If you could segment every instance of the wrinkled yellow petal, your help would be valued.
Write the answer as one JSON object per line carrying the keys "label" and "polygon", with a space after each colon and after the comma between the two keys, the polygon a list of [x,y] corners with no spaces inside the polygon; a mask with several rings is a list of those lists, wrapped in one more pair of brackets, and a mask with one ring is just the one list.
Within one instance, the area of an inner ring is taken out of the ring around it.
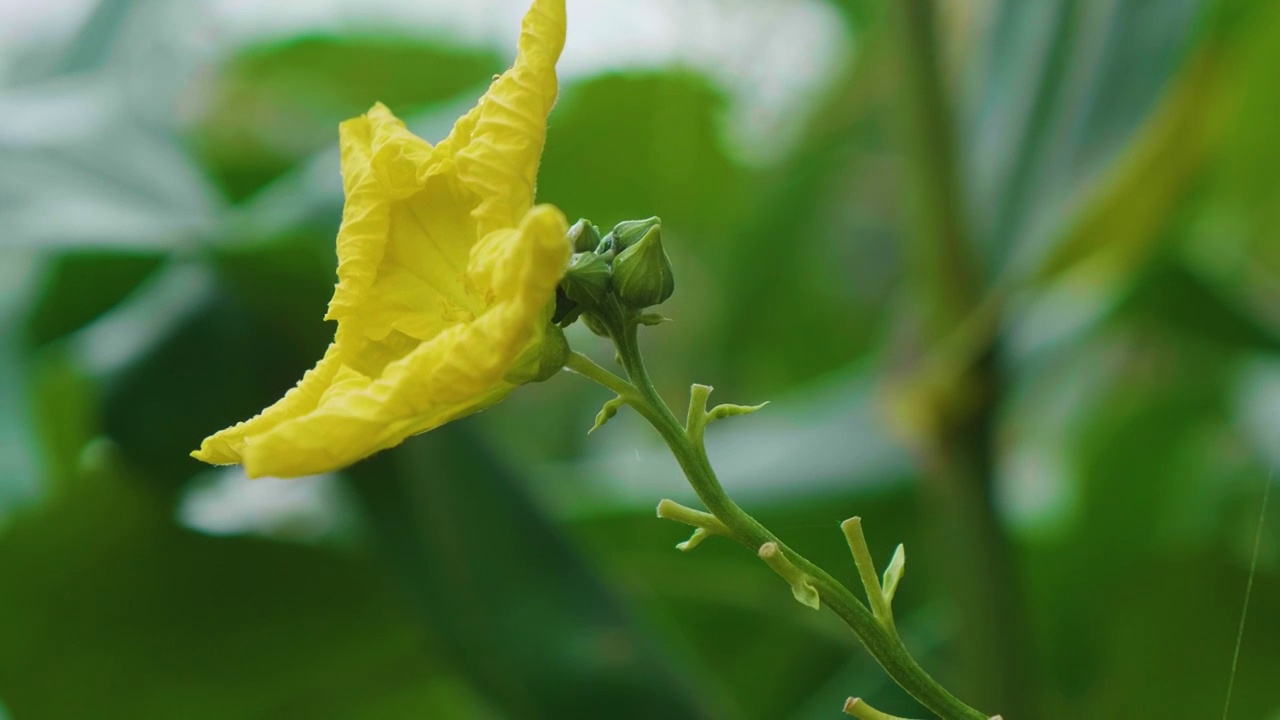
{"label": "wrinkled yellow petal", "polygon": [[379,450],[401,443],[404,439],[490,405],[505,397],[516,386],[504,380],[510,368],[530,346],[539,341],[547,325],[548,298],[552,297],[569,258],[570,249],[564,237],[568,224],[559,209],[544,205],[533,208],[507,241],[490,249],[496,275],[511,280],[502,286],[501,300],[474,322],[456,325],[418,346],[404,357],[387,364],[378,377],[370,377],[343,366],[314,409],[253,437],[241,457],[250,477],[268,475],[283,477],[314,473],[348,465]]}
{"label": "wrinkled yellow petal", "polygon": [[340,369],[336,344],[331,344],[320,362],[305,374],[301,381],[280,400],[253,418],[230,427],[204,440],[199,450],[192,453],[192,457],[211,464],[232,464],[240,462],[247,437],[265,432],[293,418],[313,411],[320,403],[322,398]]}
{"label": "wrinkled yellow petal", "polygon": [[466,199],[453,189],[457,182],[445,176],[428,143],[414,136],[380,103],[366,115],[343,123],[340,127],[341,162],[346,200],[337,242],[339,282],[325,319],[340,320],[360,311],[380,309],[386,288],[375,288],[380,282],[394,286],[388,292],[395,295],[397,281],[387,269],[423,274],[424,292],[447,295],[456,300],[463,297],[461,276],[447,267],[465,260],[473,233]]}
{"label": "wrinkled yellow petal", "polygon": [[495,403],[533,374],[525,371],[543,355],[555,291],[571,254],[564,215],[551,205],[534,206],[534,181],[545,135],[545,122],[556,95],[555,63],[564,44],[564,0],[536,0],[524,20],[515,66],[495,81],[479,104],[456,123],[449,137],[435,147],[412,134],[383,104],[339,126],[345,206],[337,240],[338,282],[325,319],[337,321],[336,337],[322,361],[286,396],[254,418],[211,436],[193,456],[212,464],[242,463],[250,476],[296,476],[338,469],[425,431]]}
{"label": "wrinkled yellow petal", "polygon": [[496,304],[485,314],[467,327],[467,336],[454,347],[441,371],[442,385],[462,392],[500,381],[518,358],[534,341],[539,340],[547,325],[556,287],[562,277],[572,251],[566,239],[567,223],[563,213],[549,204],[530,209],[516,230],[493,233],[503,240],[478,246],[473,254],[473,275],[477,282],[491,281]]}
{"label": "wrinkled yellow petal", "polygon": [[[456,154],[458,178],[482,198],[474,213],[480,238],[499,228],[511,227],[527,212],[533,203],[537,169],[545,139],[547,117],[555,100],[558,88],[554,67],[563,48],[566,22],[564,0],[536,0],[524,19],[514,66],[495,81],[480,102],[476,116],[467,118],[475,123],[464,146]],[[461,143],[461,139],[451,136],[447,142]]]}

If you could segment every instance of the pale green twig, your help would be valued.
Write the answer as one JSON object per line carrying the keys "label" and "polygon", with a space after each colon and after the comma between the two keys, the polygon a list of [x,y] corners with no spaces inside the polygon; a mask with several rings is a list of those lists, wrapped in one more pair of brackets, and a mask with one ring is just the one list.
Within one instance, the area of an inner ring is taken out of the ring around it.
{"label": "pale green twig", "polygon": [[860,698],[851,697],[847,699],[843,708],[843,712],[860,720],[905,720],[907,719],[891,715],[875,709]]}
{"label": "pale green twig", "polygon": [[[897,565],[898,570],[891,574],[895,566],[891,563],[885,574],[885,582],[883,586],[877,577],[874,562],[871,556],[861,525],[861,518],[854,517],[842,522],[841,526],[853,556],[873,613],[889,632],[897,634],[891,606],[892,596],[901,572],[902,560]],[[901,558],[902,547],[900,544],[894,556],[895,561]],[[891,580],[893,588],[888,588]]]}
{"label": "pale green twig", "polygon": [[713,515],[687,507],[668,499],[662,499],[657,506],[657,517],[667,519],[695,527],[695,531],[689,539],[676,545],[677,549],[684,551],[692,550],[704,540],[712,535],[720,535],[726,537],[732,537],[732,533],[726,525]]}
{"label": "pale green twig", "polygon": [[762,544],[758,551],[758,556],[791,585],[793,595],[798,602],[816,610],[820,608],[820,596],[810,577],[792,563],[780,549],[776,541]]}

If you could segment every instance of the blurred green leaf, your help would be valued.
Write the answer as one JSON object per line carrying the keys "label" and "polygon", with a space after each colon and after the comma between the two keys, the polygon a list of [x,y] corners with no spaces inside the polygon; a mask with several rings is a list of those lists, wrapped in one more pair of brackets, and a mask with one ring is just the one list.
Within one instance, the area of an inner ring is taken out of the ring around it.
{"label": "blurred green leaf", "polygon": [[[247,312],[245,306],[222,288],[202,306],[186,316],[129,365],[113,373],[105,382],[103,405],[103,431],[118,444],[129,463],[149,481],[169,491],[174,491],[202,466],[188,456],[207,435],[252,416],[282,396],[321,355],[327,338],[309,335],[314,345],[300,346],[290,342],[300,334],[282,335],[266,318]],[[316,327],[324,328],[318,317],[312,319]]]}
{"label": "blurred green leaf", "polygon": [[1037,272],[1037,280],[1044,282],[1072,271],[1083,272],[1101,282],[1111,282],[1132,277],[1150,255],[1176,215],[1176,211],[1207,156],[1212,138],[1209,122],[1217,83],[1212,55],[1198,56],[1143,130],[1099,190],[1091,190],[1092,198],[1070,221],[1071,225]]}
{"label": "blurred green leaf", "polygon": [[212,539],[174,528],[161,501],[125,478],[99,471],[48,506],[19,520],[4,533],[0,556],[0,693],[16,718],[194,718],[296,717],[329,718],[465,717],[443,705],[444,696],[419,693],[437,671],[422,638],[377,571],[366,562],[320,550],[256,540]]}
{"label": "blurred green leaf", "polygon": [[1259,322],[1246,307],[1240,306],[1225,290],[1207,279],[1194,274],[1184,266],[1170,262],[1157,262],[1139,278],[1133,294],[1119,313],[1139,312],[1150,325],[1169,327],[1186,334],[1187,341],[1196,344],[1211,344],[1225,349],[1268,352],[1280,351],[1280,334]]}
{"label": "blurred green leaf", "polygon": [[46,495],[53,496],[70,491],[72,484],[82,474],[86,448],[99,432],[99,390],[69,356],[54,349],[49,349],[32,358],[28,391],[31,396],[29,421],[39,440],[32,445],[42,453]]}
{"label": "blurred green leaf", "polygon": [[244,198],[310,154],[336,142],[338,123],[366,112],[376,101],[386,104],[401,117],[407,117],[428,105],[447,100],[472,87],[480,86],[503,67],[496,53],[408,37],[335,35],[299,37],[280,43],[244,49],[224,66],[214,84],[208,110],[191,130],[192,140],[205,166],[232,199]]}
{"label": "blurred green leaf", "polygon": [[779,165],[764,172],[724,243],[705,261],[722,283],[723,318],[703,332],[700,351],[716,361],[700,371],[715,371],[721,385],[742,378],[766,391],[815,378],[844,366],[870,344],[883,321],[883,303],[890,288],[886,276],[896,271],[897,253],[891,231],[893,202],[884,180],[886,169],[880,146],[884,139],[875,114],[888,83],[875,68],[885,41],[875,24],[866,31],[861,70],[846,74],[811,113],[802,145]]}
{"label": "blurred green leaf", "polygon": [[744,169],[729,156],[718,125],[725,98],[705,78],[691,73],[667,72],[639,74],[612,74],[591,78],[566,88],[549,125],[547,144],[539,174],[538,199],[559,204],[570,217],[588,217],[605,229],[622,220],[661,216],[665,227],[680,228],[699,244],[718,245],[716,232],[734,225],[736,213],[746,206]]}
{"label": "blurred green leaf", "polygon": [[[1218,109],[1224,129],[1219,147],[1209,169],[1199,222],[1194,228],[1202,238],[1204,264],[1213,271],[1228,270],[1233,276],[1229,281],[1245,293],[1267,295],[1280,268],[1280,244],[1275,241],[1280,225],[1280,138],[1271,122],[1270,100],[1275,68],[1280,61],[1280,5],[1264,2],[1220,2],[1223,14],[1231,17],[1224,49],[1232,71],[1224,80],[1224,89]],[[1261,305],[1275,305],[1263,299]]]}
{"label": "blurred green leaf", "polygon": [[1135,135],[1194,45],[1193,29],[1200,10],[1199,0],[1154,4],[1137,0],[1075,3],[1064,0],[1030,3],[1005,0],[996,7],[985,63],[985,73],[971,123],[971,186],[979,241],[986,250],[993,274],[1009,263],[1035,263],[1057,236],[1057,227],[1072,209],[1069,203],[1109,168]]}
{"label": "blurred green leaf", "polygon": [[26,391],[26,375],[29,370],[17,351],[17,342],[0,334],[0,529],[13,507],[22,505],[34,498],[39,490],[38,480],[43,469],[37,452],[38,439],[32,428],[30,418],[31,403]]}
{"label": "blurred green leaf", "polygon": [[[167,133],[139,127],[120,118],[101,117],[105,108],[91,108],[89,127],[47,138],[0,138],[0,208],[6,212],[6,235],[0,239],[0,247],[27,247],[45,250],[108,249],[152,253],[192,247],[209,233],[223,205],[201,171]],[[59,105],[75,99],[56,96],[27,98],[27,106],[47,103],[49,109],[32,114],[57,113]]]}
{"label": "blurred green leaf", "polygon": [[98,0],[78,31],[67,44],[65,54],[54,70],[59,74],[69,74],[94,70],[108,60],[111,48],[118,40],[131,12],[135,11],[138,4],[135,0]]}
{"label": "blurred green leaf", "polygon": [[213,253],[212,260],[220,281],[242,310],[267,325],[273,333],[297,348],[320,348],[317,361],[334,334],[334,325],[323,320],[336,278],[336,258],[333,238],[336,224],[319,228],[301,226],[285,235],[242,246],[228,246]]}
{"label": "blurred green leaf", "polygon": [[530,500],[515,477],[463,423],[446,426],[357,465],[349,471],[375,533],[425,623],[437,631],[470,680],[513,718],[579,717],[696,718],[713,716],[710,709],[698,701],[671,661],[662,654],[621,603]]}
{"label": "blurred green leaf", "polygon": [[[1063,705],[1054,717],[1088,717],[1103,707],[1105,716],[1146,716],[1149,707],[1164,715],[1210,716],[1220,708],[1230,653],[1245,568],[1236,554],[1222,554],[1222,544],[1233,531],[1225,503],[1234,500],[1241,480],[1255,482],[1266,471],[1242,452],[1246,442],[1231,424],[1229,402],[1238,357],[1233,347],[1186,335],[1184,329],[1150,321],[1147,305],[1128,304],[1107,326],[1109,341],[1092,354],[1104,372],[1088,378],[1086,407],[1073,410],[1063,459],[1075,505],[1068,531],[1025,537],[1023,566],[1040,635],[1040,646]],[[1240,676],[1245,679],[1242,718],[1261,714],[1267,695],[1260,678],[1277,659],[1274,654]],[[1051,479],[1062,469],[1023,465]]]}
{"label": "blurred green leaf", "polygon": [[5,262],[0,264],[0,529],[8,516],[10,510],[36,497],[39,489],[38,479],[43,469],[38,451],[39,439],[33,428],[30,415],[33,401],[28,385],[30,370],[28,359],[23,352],[22,319],[29,310],[36,278],[44,270],[45,262],[33,251],[14,250],[5,256]]}
{"label": "blurred green leaf", "polygon": [[38,347],[63,337],[87,325],[117,305],[149,277],[165,259],[159,255],[102,251],[58,254],[49,264],[37,302],[26,319],[26,337],[31,345]]}

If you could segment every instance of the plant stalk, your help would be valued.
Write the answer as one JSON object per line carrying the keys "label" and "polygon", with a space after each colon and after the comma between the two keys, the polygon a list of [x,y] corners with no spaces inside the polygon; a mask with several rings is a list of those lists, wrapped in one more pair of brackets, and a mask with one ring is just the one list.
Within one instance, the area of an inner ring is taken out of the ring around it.
{"label": "plant stalk", "polygon": [[572,353],[566,367],[612,390],[656,429],[675,457],[696,493],[708,511],[729,529],[730,537],[755,552],[770,542],[796,567],[810,578],[820,597],[852,630],[873,657],[903,689],[944,720],[988,720],[989,716],[964,704],[928,675],[911,656],[899,638],[878,622],[869,609],[855,597],[851,591],[825,571],[792,549],[734,502],[723,489],[710,463],[699,433],[696,442],[658,394],[648,374],[638,346],[637,322],[620,314],[610,324],[610,332],[629,382],[606,370],[579,353]]}
{"label": "plant stalk", "polygon": [[953,117],[940,64],[934,0],[892,0],[889,11],[891,35],[898,52],[901,94],[899,125],[908,161],[906,189],[911,225],[905,238],[910,284],[919,318],[925,356],[959,364],[943,393],[968,394],[971,400],[957,404],[935,397],[930,436],[922,439],[932,546],[947,548],[944,575],[958,611],[957,660],[966,694],[1002,708],[1012,717],[1033,717],[1032,666],[1021,610],[1021,599],[1009,543],[992,504],[992,485],[996,472],[994,433],[1003,381],[998,364],[996,333],[965,349],[962,358],[948,357],[955,334],[978,318],[990,328],[999,328],[1001,307],[981,300],[982,272],[972,254],[971,229],[966,217]]}

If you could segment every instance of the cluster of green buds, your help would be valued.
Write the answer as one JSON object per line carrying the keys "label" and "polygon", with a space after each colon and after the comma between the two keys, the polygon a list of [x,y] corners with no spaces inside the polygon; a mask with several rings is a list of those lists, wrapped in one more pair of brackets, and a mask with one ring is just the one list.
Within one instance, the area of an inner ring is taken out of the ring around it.
{"label": "cluster of green buds", "polygon": [[590,329],[597,330],[594,318],[609,313],[613,307],[636,312],[661,303],[673,295],[675,284],[671,264],[662,245],[660,219],[655,217],[644,220],[620,222],[604,237],[590,221],[580,220],[569,229],[568,237],[574,248],[574,253],[557,293],[554,323],[566,328],[581,316]]}

